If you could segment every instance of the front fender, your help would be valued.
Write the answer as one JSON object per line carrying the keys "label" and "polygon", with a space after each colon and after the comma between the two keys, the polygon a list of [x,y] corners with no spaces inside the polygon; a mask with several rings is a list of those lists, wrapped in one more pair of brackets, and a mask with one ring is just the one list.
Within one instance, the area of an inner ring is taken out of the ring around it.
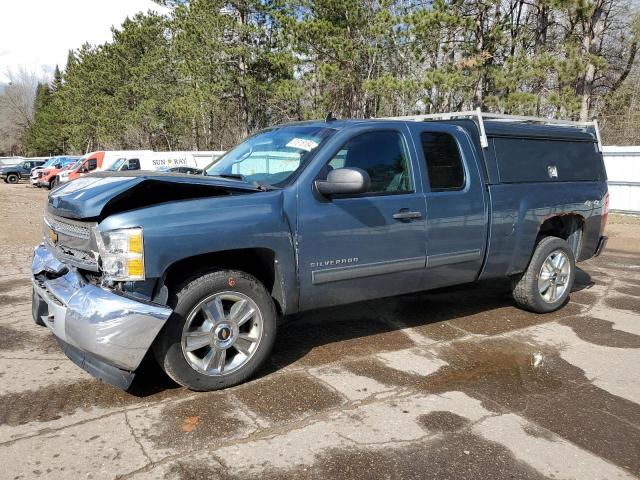
{"label": "front fender", "polygon": [[146,278],[161,278],[172,265],[189,257],[246,248],[265,248],[274,252],[277,263],[276,273],[278,285],[284,289],[290,305],[297,305],[296,261],[292,234],[283,209],[283,190],[213,197],[171,202],[113,215],[105,219],[98,228],[106,230],[139,226],[143,228]]}

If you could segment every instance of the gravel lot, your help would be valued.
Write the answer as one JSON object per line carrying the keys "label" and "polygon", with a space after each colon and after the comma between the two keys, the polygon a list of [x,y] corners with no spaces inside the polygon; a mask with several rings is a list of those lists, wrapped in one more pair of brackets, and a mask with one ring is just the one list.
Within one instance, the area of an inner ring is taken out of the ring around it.
{"label": "gravel lot", "polygon": [[608,230],[611,239],[608,251],[599,258],[579,265],[576,288],[567,307],[550,315],[534,315],[515,308],[503,283],[488,283],[313,312],[282,328],[272,359],[257,380],[221,392],[193,393],[169,383],[151,365],[132,395],[95,381],[63,356],[47,329],[35,326],[31,320],[29,267],[31,249],[40,239],[40,216],[47,193],[24,185],[0,185],[0,384],[0,478],[194,478],[318,479],[341,478],[545,478],[606,479],[640,477],[640,223],[636,218],[612,216]]}

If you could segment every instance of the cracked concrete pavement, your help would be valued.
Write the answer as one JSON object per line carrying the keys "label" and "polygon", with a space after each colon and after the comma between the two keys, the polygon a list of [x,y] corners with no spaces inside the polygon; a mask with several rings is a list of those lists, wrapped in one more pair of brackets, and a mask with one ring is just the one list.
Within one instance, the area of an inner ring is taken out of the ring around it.
{"label": "cracked concrete pavement", "polygon": [[0,280],[0,479],[108,478],[229,479],[334,478],[504,478],[619,479],[640,477],[640,383],[637,367],[640,362],[640,220],[612,215],[608,231],[612,241],[602,257],[581,264],[571,301],[558,312],[539,316],[515,308],[504,282],[492,282],[305,313],[298,321],[282,326],[272,357],[258,377],[243,385],[215,393],[194,393],[172,384],[150,364],[131,394],[102,384],[75,366],[59,350],[49,331],[32,323],[30,308],[29,256],[40,235],[39,217],[47,193],[21,185],[1,185]]}

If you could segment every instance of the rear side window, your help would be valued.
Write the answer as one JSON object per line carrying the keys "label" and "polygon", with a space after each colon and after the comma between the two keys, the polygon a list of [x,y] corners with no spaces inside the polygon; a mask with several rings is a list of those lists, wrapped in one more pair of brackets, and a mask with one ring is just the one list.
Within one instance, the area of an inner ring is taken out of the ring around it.
{"label": "rear side window", "polygon": [[371,190],[367,193],[385,193],[389,194],[411,192],[413,188],[408,156],[402,136],[397,131],[376,131],[362,134],[350,139],[340,150],[329,163],[329,167],[334,169],[346,167],[351,168],[359,168],[366,171],[371,179]]}
{"label": "rear side window", "polygon": [[464,188],[465,184],[465,174],[460,154],[457,143],[454,138],[450,134],[442,132],[422,132],[420,138],[427,166],[430,187],[431,191],[440,191],[459,190]]}
{"label": "rear side window", "polygon": [[95,170],[97,167],[97,159],[93,158],[89,159],[88,158],[87,165],[88,170]]}

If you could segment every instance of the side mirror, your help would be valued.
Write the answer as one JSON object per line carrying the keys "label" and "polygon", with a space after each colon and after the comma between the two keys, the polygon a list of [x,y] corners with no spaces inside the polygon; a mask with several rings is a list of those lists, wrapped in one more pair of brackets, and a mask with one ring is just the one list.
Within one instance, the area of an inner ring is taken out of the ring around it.
{"label": "side mirror", "polygon": [[326,180],[315,180],[315,186],[319,193],[325,196],[345,194],[357,194],[367,192],[370,188],[371,183],[370,178],[367,172],[358,168],[342,168],[333,170],[328,173]]}
{"label": "side mirror", "polygon": [[60,169],[62,168],[62,164],[60,163],[58,163],[54,165],[55,170],[56,169]]}

